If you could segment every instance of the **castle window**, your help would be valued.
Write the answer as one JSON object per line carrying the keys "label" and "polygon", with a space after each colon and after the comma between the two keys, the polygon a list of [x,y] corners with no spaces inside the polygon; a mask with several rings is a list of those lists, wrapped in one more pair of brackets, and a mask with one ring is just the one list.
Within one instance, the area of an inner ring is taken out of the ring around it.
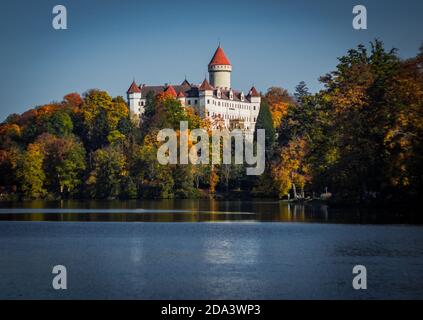
{"label": "castle window", "polygon": [[191,100],[188,100],[188,105],[191,105]]}
{"label": "castle window", "polygon": [[210,100],[208,98],[207,103],[208,104],[210,104]]}
{"label": "castle window", "polygon": [[197,105],[198,101],[196,100],[194,100],[194,104]]}
{"label": "castle window", "polygon": [[254,106],[254,110],[256,110],[256,106]]}

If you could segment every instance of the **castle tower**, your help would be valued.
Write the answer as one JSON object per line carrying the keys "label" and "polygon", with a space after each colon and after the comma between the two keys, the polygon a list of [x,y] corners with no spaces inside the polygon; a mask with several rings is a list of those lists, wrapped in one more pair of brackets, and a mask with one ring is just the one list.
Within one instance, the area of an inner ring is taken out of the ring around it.
{"label": "castle tower", "polygon": [[141,107],[141,103],[140,102],[142,97],[141,90],[134,81],[133,81],[127,92],[127,96],[129,108],[132,115],[134,115],[138,116],[143,113],[143,109],[145,108]]}
{"label": "castle tower", "polygon": [[231,89],[231,76],[232,68],[231,64],[229,60],[226,56],[223,50],[219,45],[215,53],[208,66],[209,78],[210,85],[214,87],[224,88]]}

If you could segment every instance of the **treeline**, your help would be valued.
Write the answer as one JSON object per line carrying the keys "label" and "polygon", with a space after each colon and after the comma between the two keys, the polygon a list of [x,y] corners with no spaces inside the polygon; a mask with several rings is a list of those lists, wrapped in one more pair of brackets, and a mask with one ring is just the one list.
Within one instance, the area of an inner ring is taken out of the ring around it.
{"label": "treeline", "polygon": [[105,91],[91,90],[81,96],[75,92],[65,96],[62,102],[41,106],[19,115],[11,115],[0,126],[0,190],[2,199],[19,198],[119,198],[130,199],[141,198],[206,197],[217,194],[305,198],[325,192],[332,193],[335,198],[356,202],[386,200],[402,201],[418,197],[422,190],[423,172],[422,132],[423,128],[423,51],[413,59],[401,60],[395,50],[386,51],[381,42],[375,41],[368,50],[362,45],[340,58],[336,70],[320,78],[325,88],[315,94],[309,93],[305,83],[300,83],[293,96],[281,88],[270,88],[264,96],[256,128],[266,129],[266,171],[262,176],[246,176],[244,165],[160,165],[156,158],[158,146],[157,133],[161,128],[173,128],[178,131],[180,121],[188,121],[190,128],[211,128],[209,121],[202,119],[190,108],[184,108],[170,96],[149,94],[141,125],[131,120],[127,106],[122,97],[111,98]]}
{"label": "treeline", "polygon": [[[320,78],[325,88],[315,95],[309,93],[305,84],[301,82],[292,98],[283,90],[275,88],[269,90],[266,97],[271,112],[278,137],[269,151],[270,162],[267,177],[263,177],[263,191],[275,186],[281,196],[286,195],[290,190],[292,196],[301,197],[304,190],[310,194],[327,190],[335,199],[352,202],[401,202],[418,199],[422,193],[423,179],[423,47],[415,58],[404,60],[400,59],[395,49],[388,51],[384,49],[382,42],[376,40],[369,49],[361,45],[340,58],[336,70]],[[266,116],[268,128],[270,119]]]}

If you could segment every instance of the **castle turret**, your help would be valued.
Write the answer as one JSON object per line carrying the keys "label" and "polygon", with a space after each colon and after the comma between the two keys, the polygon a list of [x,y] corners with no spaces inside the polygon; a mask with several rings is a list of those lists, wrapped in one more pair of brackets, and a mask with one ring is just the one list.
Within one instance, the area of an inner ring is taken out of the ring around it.
{"label": "castle turret", "polygon": [[180,91],[177,96],[177,98],[181,103],[182,106],[185,106],[186,104],[186,98],[184,93],[182,92],[184,91]]}
{"label": "castle turret", "polygon": [[250,90],[247,97],[250,99],[251,103],[256,103],[260,104],[261,100],[261,96],[260,95],[257,91],[255,87],[253,86]]}
{"label": "castle turret", "polygon": [[226,56],[223,50],[219,45],[213,57],[208,66],[209,76],[209,81],[212,87],[216,87],[228,89],[231,88],[231,76],[232,68],[231,64],[229,60]]}
{"label": "castle turret", "polygon": [[208,79],[204,79],[204,80],[200,86],[199,88],[200,96],[212,96],[214,88],[211,86],[207,80]]}
{"label": "castle turret", "polygon": [[127,92],[128,106],[129,106],[130,114],[138,116],[144,112],[143,107],[141,107],[141,90],[134,81],[133,81]]}

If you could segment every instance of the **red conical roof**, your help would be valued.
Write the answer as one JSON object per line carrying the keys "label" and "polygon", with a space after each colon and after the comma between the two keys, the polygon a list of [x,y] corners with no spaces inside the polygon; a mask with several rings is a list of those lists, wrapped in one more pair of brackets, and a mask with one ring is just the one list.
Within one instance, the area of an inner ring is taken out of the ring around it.
{"label": "red conical roof", "polygon": [[209,66],[218,65],[231,65],[230,61],[229,60],[226,56],[222,48],[219,46],[216,51],[214,55],[209,64]]}
{"label": "red conical roof", "polygon": [[136,81],[133,81],[127,92],[128,93],[141,93],[141,89],[139,88],[135,82]]}
{"label": "red conical roof", "polygon": [[177,96],[178,98],[182,98],[186,96],[185,95],[182,91],[180,91]]}
{"label": "red conical roof", "polygon": [[204,78],[204,80],[199,88],[200,91],[210,90],[214,90],[214,89],[209,83],[206,78],[205,80]]}

